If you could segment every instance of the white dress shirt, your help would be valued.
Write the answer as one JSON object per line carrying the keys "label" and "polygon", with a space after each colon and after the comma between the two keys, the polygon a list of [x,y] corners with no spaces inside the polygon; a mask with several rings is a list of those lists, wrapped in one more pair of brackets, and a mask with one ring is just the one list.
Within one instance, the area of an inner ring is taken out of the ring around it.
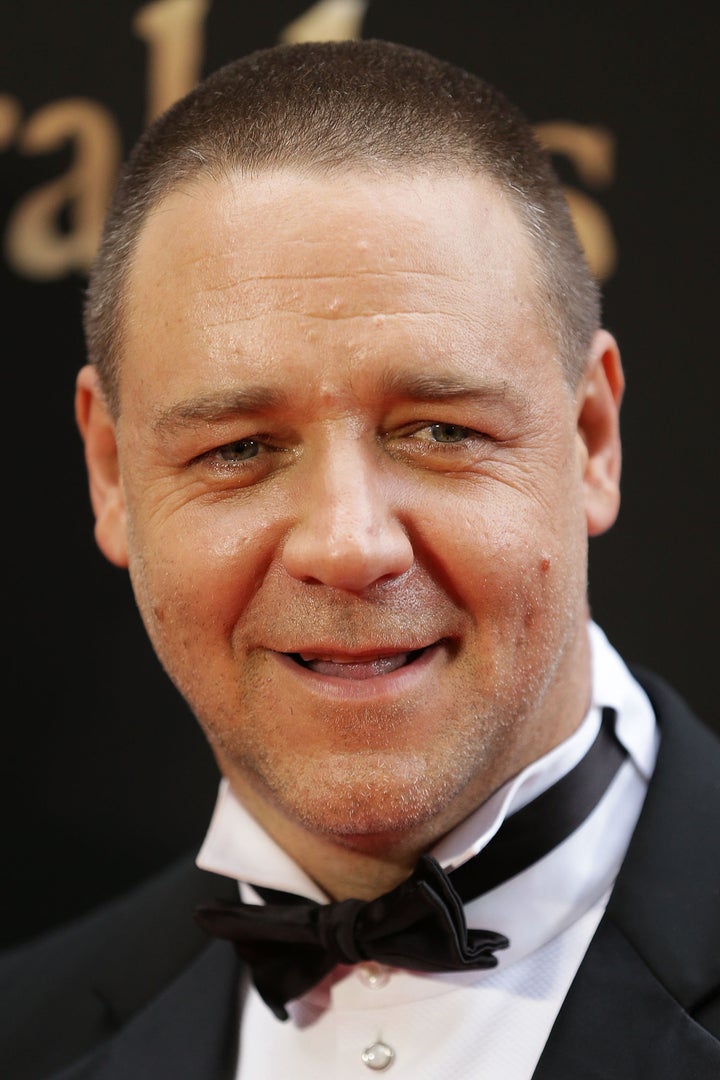
{"label": "white dress shirt", "polygon": [[[469,928],[495,929],[510,938],[510,947],[497,953],[498,966],[488,970],[435,975],[388,968],[373,964],[337,968],[323,982],[289,1006],[290,1020],[278,1021],[250,984],[245,989],[240,1027],[240,1053],[236,1080],[361,1080],[381,1070],[396,1080],[530,1080],[558,1012],[601,917],[641,809],[657,753],[658,735],[650,702],[598,625],[589,623],[592,658],[592,705],[580,726],[567,740],[513,778],[431,851],[445,868],[458,865],[487,845],[508,815],[522,807],[572,769],[588,750],[598,732],[603,706],[616,710],[616,733],[629,755],[596,808],[572,835],[537,863],[464,907]],[[238,802],[223,779],[210,827],[197,859],[198,866],[246,882],[297,893],[325,903],[329,898],[263,830]],[[241,883],[243,899],[260,902],[254,890]]]}

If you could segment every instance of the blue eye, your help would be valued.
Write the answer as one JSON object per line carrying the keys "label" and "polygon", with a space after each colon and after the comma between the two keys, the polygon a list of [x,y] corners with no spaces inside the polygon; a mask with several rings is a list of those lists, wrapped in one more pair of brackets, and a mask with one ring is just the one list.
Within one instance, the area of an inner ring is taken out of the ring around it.
{"label": "blue eye", "polygon": [[222,460],[230,462],[248,460],[257,456],[260,451],[260,445],[257,441],[251,440],[240,440],[228,444],[220,448],[217,453]]}
{"label": "blue eye", "polygon": [[463,426],[450,423],[436,423],[429,426],[429,430],[434,441],[441,443],[456,443],[461,442],[470,437],[472,433],[470,429]]}

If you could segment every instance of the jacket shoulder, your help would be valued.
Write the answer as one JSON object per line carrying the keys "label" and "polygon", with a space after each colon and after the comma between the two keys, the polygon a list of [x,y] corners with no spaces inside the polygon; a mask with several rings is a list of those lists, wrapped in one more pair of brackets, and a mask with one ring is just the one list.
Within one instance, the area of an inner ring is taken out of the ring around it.
{"label": "jacket shoulder", "polygon": [[[37,1078],[86,1052],[117,1031],[196,958],[209,939],[192,918],[195,905],[209,898],[231,894],[235,883],[197,869],[191,856],[184,857],[118,898],[42,936],[0,953],[0,991],[4,1020],[0,1037],[0,1059],[14,1079]],[[38,1018],[42,1016],[42,1037],[38,1030]]]}

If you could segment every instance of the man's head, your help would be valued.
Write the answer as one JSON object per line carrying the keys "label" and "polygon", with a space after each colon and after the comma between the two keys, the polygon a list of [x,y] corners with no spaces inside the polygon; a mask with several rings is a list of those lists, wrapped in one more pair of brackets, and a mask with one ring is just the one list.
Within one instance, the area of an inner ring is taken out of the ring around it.
{"label": "man's head", "polygon": [[[95,367],[84,368],[78,379],[77,416],[86,444],[98,543],[111,562],[129,567],[139,607],[159,658],[200,721],[233,788],[277,839],[321,879],[327,847],[404,865],[481,803],[498,785],[573,731],[588,705],[589,669],[586,617],[587,536],[610,527],[618,508],[620,364],[613,338],[595,327],[595,294],[547,165],[514,111],[495,93],[445,66],[398,47],[363,43],[279,49],[246,61],[258,92],[243,87],[243,62],[212,79],[160,122],[130,166],[145,177],[131,201],[125,180],[90,292],[91,356],[102,366],[93,312],[100,295],[120,295],[111,336],[120,347],[101,384]],[[344,118],[330,144],[334,94],[316,101],[306,88],[323,80],[340,95],[346,79],[364,87],[365,110]],[[387,81],[396,99],[429,100],[414,133],[398,131],[393,159]],[[488,95],[496,136],[480,167],[481,132],[471,137],[469,110],[476,94]],[[557,224],[552,258],[543,258],[533,222],[552,208]],[[282,149],[268,156],[268,114],[282,105],[287,128]],[[588,299],[568,330],[559,331],[561,293]],[[525,211],[498,142],[538,199]],[[100,284],[124,229],[126,237],[120,281]],[[275,59],[283,89],[260,94]],[[445,115],[445,135],[424,131],[436,108]],[[451,156],[450,118],[458,113],[460,151]],[[303,109],[292,106],[295,79]],[[325,135],[313,143],[313,122]]]}

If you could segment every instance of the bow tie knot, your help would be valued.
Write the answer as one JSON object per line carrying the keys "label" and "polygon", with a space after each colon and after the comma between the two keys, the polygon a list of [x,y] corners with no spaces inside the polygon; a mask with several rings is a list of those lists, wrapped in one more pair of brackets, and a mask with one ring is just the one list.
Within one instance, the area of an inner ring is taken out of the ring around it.
{"label": "bow tie knot", "polygon": [[320,905],[310,912],[315,924],[318,944],[325,950],[332,965],[339,964],[351,965],[362,962],[370,958],[363,954],[361,942],[362,936],[357,925],[365,904],[359,899],[348,899],[342,902]]}
{"label": "bow tie knot", "polygon": [[[493,950],[507,947],[509,942],[503,935],[490,931],[467,929],[462,902],[439,864],[432,856],[422,855],[412,876],[389,892],[371,901],[349,900],[320,906],[317,910],[319,943],[333,956],[335,963],[354,964],[369,960],[419,971],[442,971],[496,966]],[[438,947],[428,950],[428,942],[434,941]]]}

